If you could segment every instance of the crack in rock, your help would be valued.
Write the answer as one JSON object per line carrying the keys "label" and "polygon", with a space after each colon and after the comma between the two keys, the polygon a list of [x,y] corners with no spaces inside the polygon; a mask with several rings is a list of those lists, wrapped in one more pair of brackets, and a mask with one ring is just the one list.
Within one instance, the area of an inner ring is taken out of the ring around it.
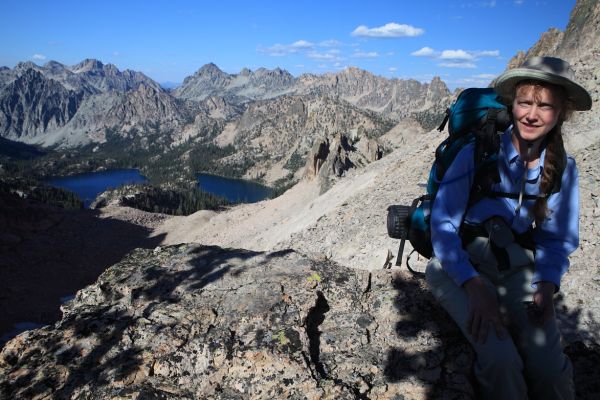
{"label": "crack in rock", "polygon": [[310,309],[306,318],[306,326],[305,330],[309,340],[309,354],[311,362],[320,377],[327,379],[328,375],[324,365],[320,360],[320,340],[321,332],[319,331],[319,327],[323,322],[325,318],[325,315],[330,309],[329,305],[325,297],[321,291],[318,291],[315,306]]}

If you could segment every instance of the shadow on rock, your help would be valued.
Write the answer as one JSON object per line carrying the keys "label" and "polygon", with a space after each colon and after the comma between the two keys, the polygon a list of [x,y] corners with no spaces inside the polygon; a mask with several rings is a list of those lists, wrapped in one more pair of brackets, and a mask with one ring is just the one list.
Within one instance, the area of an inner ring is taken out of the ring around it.
{"label": "shadow on rock", "polygon": [[[206,322],[210,333],[210,318],[215,318],[216,310],[195,310],[187,304],[179,304],[180,300],[190,301],[208,284],[219,285],[218,281],[228,274],[239,276],[250,258],[262,257],[253,267],[260,266],[274,257],[284,257],[287,251],[267,254],[245,250],[224,249],[208,246],[199,246],[189,251],[183,244],[178,251],[176,246],[164,251],[159,248],[153,251],[139,249],[101,275],[96,284],[79,293],[74,301],[62,306],[64,317],[54,329],[46,328],[26,333],[11,341],[4,350],[0,361],[0,398],[42,398],[48,396],[61,399],[84,397],[107,398],[126,395],[130,392],[155,398],[173,397],[173,393],[152,387],[136,385],[161,372],[155,360],[164,352],[164,357],[182,360],[173,350],[182,347],[197,334],[198,325],[190,319],[197,318]],[[208,312],[207,318],[203,319],[203,312]]]}
{"label": "shadow on rock", "polygon": [[437,303],[426,287],[424,280],[401,271],[394,274],[393,285],[397,294],[394,301],[401,319],[396,325],[396,333],[408,345],[389,349],[384,372],[389,382],[412,381],[415,385],[426,388],[422,398],[431,399],[447,398],[460,399],[474,398],[477,394],[471,371],[474,355],[468,343],[463,337],[457,326]]}
{"label": "shadow on rock", "polygon": [[600,345],[598,345],[598,336],[600,333],[600,322],[595,319],[592,313],[588,311],[587,314],[581,307],[569,308],[560,294],[555,303],[555,307],[560,329],[565,342],[565,352],[570,359],[573,365],[573,375],[576,394],[576,399],[597,399],[600,392],[600,371],[597,366],[600,365]]}
{"label": "shadow on rock", "polygon": [[23,326],[40,326],[52,324],[61,318],[60,305],[74,296],[77,291],[94,282],[103,271],[120,260],[135,248],[155,248],[164,238],[160,236],[150,238],[150,231],[143,227],[116,219],[98,217],[98,212],[89,210],[77,211],[58,211],[54,209],[43,214],[48,218],[40,220],[40,224],[33,224],[28,235],[23,237],[13,245],[0,251],[0,346],[4,345],[5,340],[19,332],[14,327]]}

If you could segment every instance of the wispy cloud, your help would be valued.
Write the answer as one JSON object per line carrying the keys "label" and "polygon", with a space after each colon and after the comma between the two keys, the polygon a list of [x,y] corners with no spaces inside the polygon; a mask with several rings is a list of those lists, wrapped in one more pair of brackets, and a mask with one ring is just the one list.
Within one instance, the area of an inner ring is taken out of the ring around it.
{"label": "wispy cloud", "polygon": [[499,50],[472,51],[460,49],[448,49],[440,51],[436,51],[435,49],[428,47],[424,47],[411,53],[412,56],[421,57],[430,57],[430,58],[442,61],[438,66],[449,68],[477,68],[475,62],[484,57],[499,57]]}
{"label": "wispy cloud", "polygon": [[375,58],[379,57],[379,53],[374,51],[370,52],[355,51],[352,55],[352,57],[359,58]]}
{"label": "wispy cloud", "polygon": [[499,54],[499,50],[490,50],[486,51],[476,51],[471,53],[476,57],[499,57],[500,53]]}
{"label": "wispy cloud", "polygon": [[259,47],[257,51],[273,56],[285,56],[285,55],[297,53],[301,51],[305,51],[314,48],[314,44],[305,40],[299,40],[288,45],[278,43],[266,48]]}
{"label": "wispy cloud", "polygon": [[458,50],[446,50],[442,51],[439,57],[440,59],[447,60],[472,60],[476,57],[471,53],[460,49]]}
{"label": "wispy cloud", "polygon": [[431,56],[435,54],[435,50],[429,47],[424,47],[410,54],[413,56],[417,56],[420,57],[427,56]]}
{"label": "wispy cloud", "polygon": [[471,8],[475,7],[484,8],[492,8],[496,7],[496,0],[490,0],[488,1],[481,1],[464,3],[459,6],[462,8]]}
{"label": "wispy cloud", "polygon": [[524,5],[524,0],[514,0],[514,4],[518,6],[522,5],[523,3]]}
{"label": "wispy cloud", "polygon": [[343,59],[339,56],[340,52],[338,49],[332,49],[324,52],[312,51],[311,51],[306,54],[309,58],[316,60],[329,61],[339,61]]}
{"label": "wispy cloud", "polygon": [[479,75],[474,75],[474,78],[479,79],[484,79],[491,80],[497,77],[497,75],[495,74],[477,74]]}
{"label": "wispy cloud", "polygon": [[32,57],[33,60],[45,60],[47,57],[45,55],[39,54],[34,54]]}
{"label": "wispy cloud", "polygon": [[476,64],[469,62],[446,62],[438,64],[440,67],[453,68],[467,68],[472,69],[477,68]]}
{"label": "wispy cloud", "polygon": [[343,46],[343,43],[339,41],[334,39],[329,39],[331,40],[325,40],[318,43],[319,46],[322,47],[339,47]]}
{"label": "wispy cloud", "polygon": [[395,67],[389,67],[388,70],[389,72],[393,73],[397,71],[397,68]]}
{"label": "wispy cloud", "polygon": [[480,74],[458,79],[451,80],[447,80],[446,83],[451,83],[456,85],[460,87],[465,87],[474,86],[483,87],[489,85],[492,80],[496,77],[496,75],[488,74]]}
{"label": "wispy cloud", "polygon": [[370,28],[364,25],[358,26],[351,34],[352,36],[365,37],[386,38],[409,37],[420,36],[425,32],[423,29],[414,27],[410,25],[393,23],[389,23],[380,27]]}

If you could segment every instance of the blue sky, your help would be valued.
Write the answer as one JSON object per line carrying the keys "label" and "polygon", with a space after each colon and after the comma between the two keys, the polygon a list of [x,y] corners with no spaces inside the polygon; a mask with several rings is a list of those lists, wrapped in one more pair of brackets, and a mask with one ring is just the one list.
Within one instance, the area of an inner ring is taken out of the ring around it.
{"label": "blue sky", "polygon": [[355,66],[388,78],[415,79],[425,82],[438,75],[452,88],[487,84],[492,77],[503,71],[508,60],[519,50],[528,50],[550,26],[565,30],[575,0],[443,0],[295,1],[228,1],[224,0],[198,1],[173,0],[169,1],[66,1],[0,0],[0,65],[13,68],[19,61],[32,61],[41,65],[52,59],[70,66],[86,58],[95,58],[123,69],[139,70],[159,82],[179,82],[208,62],[213,62],[226,72],[236,73],[246,66],[251,69],[280,67],[293,74],[335,72],[349,66]]}

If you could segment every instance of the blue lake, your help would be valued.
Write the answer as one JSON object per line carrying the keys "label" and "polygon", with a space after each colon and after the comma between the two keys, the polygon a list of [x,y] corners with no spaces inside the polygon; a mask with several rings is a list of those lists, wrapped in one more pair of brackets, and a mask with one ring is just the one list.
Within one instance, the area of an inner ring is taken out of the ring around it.
{"label": "blue lake", "polygon": [[207,192],[227,198],[230,202],[238,202],[251,203],[260,201],[268,198],[271,194],[271,189],[267,187],[254,182],[238,179],[234,179],[205,174],[198,175],[199,188]]}
{"label": "blue lake", "polygon": [[117,170],[111,170],[99,172],[81,174],[64,177],[53,177],[48,179],[43,183],[56,187],[66,189],[75,193],[84,203],[84,207],[88,208],[92,201],[101,193],[110,188],[115,188],[127,184],[147,182],[147,179],[139,173],[139,170],[133,169],[121,169]]}

